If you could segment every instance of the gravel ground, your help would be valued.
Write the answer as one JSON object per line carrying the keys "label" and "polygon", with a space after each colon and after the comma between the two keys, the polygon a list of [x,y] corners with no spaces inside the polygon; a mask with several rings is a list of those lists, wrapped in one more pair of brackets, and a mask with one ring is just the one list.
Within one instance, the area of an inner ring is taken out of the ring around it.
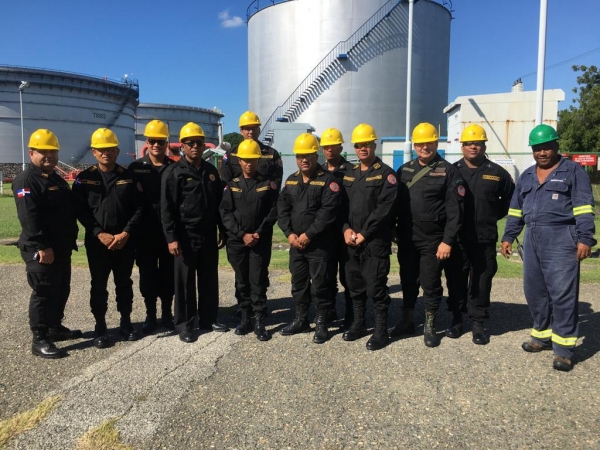
{"label": "gravel ground", "polygon": [[[285,338],[276,333],[270,342],[259,342],[251,335],[239,337],[232,333],[203,333],[195,344],[182,344],[177,337],[160,332],[136,342],[117,342],[112,348],[100,351],[91,346],[93,323],[88,305],[89,275],[86,269],[75,269],[65,325],[85,331],[85,339],[59,344],[68,350],[70,357],[52,362],[31,356],[27,317],[28,291],[23,266],[0,266],[0,420],[33,407],[50,395],[59,394],[63,399],[58,409],[36,428],[8,444],[8,448],[72,448],[86,430],[115,417],[123,440],[137,449],[215,448],[226,449],[474,448],[600,448],[600,355],[600,311],[599,285],[581,285],[581,335],[576,368],[568,374],[552,370],[552,353],[528,354],[519,349],[522,341],[527,340],[531,323],[519,280],[495,280],[489,346],[472,345],[470,331],[456,341],[444,337],[439,348],[425,348],[422,336],[423,310],[417,310],[418,336],[394,341],[382,351],[370,352],[364,347],[368,338],[346,344],[335,326],[332,339],[323,345],[312,344],[312,333]],[[268,329],[278,331],[292,318],[288,274],[278,273],[271,276]],[[221,318],[234,327],[233,273],[221,270]],[[392,286],[391,327],[398,318],[400,307],[398,286]],[[111,293],[108,322],[116,339],[119,318]],[[136,291],[133,321],[143,321],[143,301]],[[438,323],[442,330],[450,317],[442,310]],[[338,300],[338,313],[343,313],[342,298]]]}

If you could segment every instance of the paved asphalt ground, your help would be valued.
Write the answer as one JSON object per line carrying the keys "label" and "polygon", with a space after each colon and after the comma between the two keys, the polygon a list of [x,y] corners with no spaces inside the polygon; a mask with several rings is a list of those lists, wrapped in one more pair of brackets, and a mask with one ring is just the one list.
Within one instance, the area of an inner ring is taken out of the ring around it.
{"label": "paved asphalt ground", "polygon": [[[96,350],[91,344],[93,324],[88,305],[89,276],[86,269],[75,269],[65,325],[85,330],[85,339],[60,343],[71,356],[53,362],[30,355],[30,335],[27,324],[28,287],[23,266],[0,266],[0,420],[34,407],[51,394],[63,397],[59,407],[36,428],[8,444],[8,448],[31,449],[71,449],[87,430],[115,417],[123,440],[137,449],[351,449],[438,448],[473,449],[559,449],[600,448],[600,285],[581,285],[581,337],[577,351],[579,362],[571,373],[560,373],[551,369],[552,353],[527,354],[519,346],[528,337],[531,323],[519,280],[496,280],[494,284],[490,345],[474,346],[469,332],[456,341],[444,337],[439,348],[426,349],[422,336],[423,311],[417,311],[418,333],[413,337],[395,341],[379,352],[368,352],[364,346],[368,338],[346,344],[337,328],[331,340],[323,345],[312,344],[312,333],[285,338],[276,333],[270,342],[259,342],[251,335],[239,337],[232,333],[205,333],[194,344],[184,344],[176,337],[159,332],[136,342],[118,342],[108,350]],[[268,329],[278,331],[292,318],[289,275],[276,273],[271,276]],[[221,270],[221,318],[234,327],[233,273]],[[390,326],[398,319],[400,305],[396,274],[391,279],[393,304]],[[117,337],[118,317],[111,292],[108,323]],[[144,313],[143,301],[136,290],[134,319],[140,327]],[[449,316],[444,310],[437,324],[443,330]],[[338,313],[343,313],[342,299],[338,299]]]}

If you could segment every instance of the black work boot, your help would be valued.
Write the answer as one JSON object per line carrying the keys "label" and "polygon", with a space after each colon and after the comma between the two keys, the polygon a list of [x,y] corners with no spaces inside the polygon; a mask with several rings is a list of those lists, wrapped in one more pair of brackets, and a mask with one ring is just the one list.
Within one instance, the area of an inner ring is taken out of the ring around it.
{"label": "black work boot", "polygon": [[93,343],[96,348],[101,349],[108,348],[111,344],[109,339],[108,334],[106,323],[104,319],[98,320],[98,318],[95,326],[94,339]]}
{"label": "black work boot", "polygon": [[453,317],[449,326],[445,331],[445,335],[450,338],[455,339],[459,338],[463,333],[464,328],[463,321],[462,312],[453,311]]}
{"label": "black work boot", "polygon": [[61,349],[57,348],[48,336],[48,329],[40,327],[32,327],[31,330],[33,335],[31,351],[33,355],[48,359],[59,359],[68,355]]}
{"label": "black work boot", "polygon": [[313,342],[317,344],[321,344],[326,342],[329,338],[328,328],[327,327],[327,321],[328,311],[319,311],[316,318],[316,325],[315,332],[313,338]]}
{"label": "black work boot", "polygon": [[354,320],[354,316],[353,303],[351,298],[347,292],[345,292],[345,314],[343,324],[344,329],[346,329],[346,330],[350,328]]}
{"label": "black work boot", "polygon": [[148,314],[147,314],[144,322],[142,326],[142,332],[145,334],[150,334],[155,331],[158,327],[158,325],[156,315]]}
{"label": "black work boot", "polygon": [[432,312],[426,311],[425,313],[424,336],[424,342],[427,347],[435,347],[439,345],[439,341],[436,333],[435,324],[435,320],[436,312]]}
{"label": "black work boot", "polygon": [[62,325],[56,327],[52,327],[48,329],[48,336],[53,342],[66,340],[79,339],[83,337],[83,334],[81,330],[75,329],[72,330]]}
{"label": "black work boot", "polygon": [[120,322],[120,333],[125,340],[130,341],[135,341],[139,339],[139,335],[133,326],[130,319],[130,315],[122,315]]}
{"label": "black work boot", "polygon": [[416,331],[414,321],[414,309],[405,309],[403,312],[403,317],[401,321],[390,331],[390,336],[395,337],[399,337],[409,335],[414,335]]}
{"label": "black work boot", "polygon": [[387,326],[388,312],[386,311],[375,311],[375,329],[372,336],[367,342],[366,347],[368,350],[375,351],[384,348],[388,344],[389,338],[388,330]]}
{"label": "black work boot", "polygon": [[287,326],[280,331],[281,336],[288,336],[311,331],[310,330],[310,325],[308,321],[307,313],[306,309],[296,307],[296,314],[294,320]]}
{"label": "black work boot", "polygon": [[489,336],[485,332],[484,323],[481,321],[473,321],[472,334],[472,340],[474,344],[481,345],[487,345],[490,341]]}
{"label": "black work boot", "polygon": [[255,321],[254,332],[256,336],[259,341],[267,341],[271,338],[270,334],[266,331],[265,324],[265,313],[259,312],[255,314]]}
{"label": "black work boot", "polygon": [[241,315],[240,324],[236,327],[235,332],[236,335],[245,335],[252,331],[252,326],[250,318],[250,312],[246,309],[241,309]]}
{"label": "black work boot", "polygon": [[361,306],[362,307],[354,307],[353,310],[354,315],[354,319],[351,325],[347,331],[345,331],[342,337],[344,341],[355,341],[367,335],[367,329],[365,319],[365,308]]}

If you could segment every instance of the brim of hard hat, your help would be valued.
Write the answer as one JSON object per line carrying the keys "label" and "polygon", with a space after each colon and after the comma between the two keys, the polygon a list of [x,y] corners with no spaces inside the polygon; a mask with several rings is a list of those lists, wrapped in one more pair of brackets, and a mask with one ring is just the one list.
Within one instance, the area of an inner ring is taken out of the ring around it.
{"label": "brim of hard hat", "polygon": [[183,143],[186,141],[190,140],[205,139],[205,136],[199,135],[193,135],[191,136],[187,136],[183,138],[180,138],[179,142]]}
{"label": "brim of hard hat", "polygon": [[113,148],[119,147],[118,146],[118,144],[102,144],[98,145],[92,145],[91,148],[94,149]]}
{"label": "brim of hard hat", "polygon": [[40,145],[36,146],[30,146],[29,148],[33,149],[34,150],[54,150],[58,151],[59,149],[59,147],[47,145]]}
{"label": "brim of hard hat", "polygon": [[411,141],[415,144],[428,143],[438,142],[440,140],[438,139],[419,139]]}
{"label": "brim of hard hat", "polygon": [[336,146],[341,145],[345,142],[325,142],[321,141],[320,144],[321,147],[330,146]]}
{"label": "brim of hard hat", "polygon": [[470,139],[466,140],[461,140],[460,143],[471,142],[487,142],[487,139]]}
{"label": "brim of hard hat", "polygon": [[538,141],[534,142],[530,142],[529,145],[530,146],[538,145],[551,142],[558,141],[559,141],[559,138],[554,138],[556,139],[551,139]]}
{"label": "brim of hard hat", "polygon": [[294,154],[315,154],[319,151],[311,149],[309,150],[293,150]]}
{"label": "brim of hard hat", "polygon": [[168,136],[164,135],[149,135],[145,134],[144,136],[147,138],[152,139],[168,139]]}
{"label": "brim of hard hat", "polygon": [[232,153],[233,156],[235,156],[240,159],[260,159],[260,155],[256,155],[252,154],[253,155],[247,155],[236,153]]}

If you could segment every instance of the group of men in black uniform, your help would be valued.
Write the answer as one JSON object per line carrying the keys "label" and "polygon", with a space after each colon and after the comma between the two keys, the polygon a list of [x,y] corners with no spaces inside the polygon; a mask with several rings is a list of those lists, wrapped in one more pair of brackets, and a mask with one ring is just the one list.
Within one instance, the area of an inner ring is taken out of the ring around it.
{"label": "group of men in black uniform", "polygon": [[[415,334],[414,309],[419,289],[423,288],[425,311],[424,343],[430,347],[440,344],[435,329],[435,316],[442,300],[441,271],[446,268],[452,321],[445,335],[458,338],[463,332],[463,313],[468,312],[473,322],[473,340],[477,345],[489,342],[483,326],[489,304],[491,280],[496,271],[494,247],[497,240],[496,221],[505,215],[514,185],[506,171],[485,158],[485,131],[469,126],[462,135],[464,159],[452,166],[437,154],[437,130],[428,123],[419,124],[412,134],[418,159],[406,163],[396,172],[376,157],[376,131],[368,124],[359,124],[351,135],[358,162],[350,165],[341,155],[343,136],[333,127],[323,133],[321,145],[312,134],[302,133],[293,145],[298,169],[282,184],[282,160],[276,150],[259,142],[260,119],[249,110],[240,117],[240,129],[245,140],[225,155],[221,171],[202,159],[205,135],[200,126],[188,122],[179,132],[183,155],[177,162],[166,156],[169,134],[165,123],[155,119],[146,126],[147,154],[126,168],[117,164],[118,139],[112,131],[102,127],[92,135],[91,148],[98,163],[78,175],[72,189],[53,171],[58,161],[58,139],[48,130],[37,130],[29,142],[32,165],[15,179],[13,189],[23,230],[19,242],[31,286],[30,323],[33,334],[32,353],[53,359],[66,355],[53,344],[55,340],[81,337],[81,332],[60,325],[69,291],[71,250],[76,249],[76,217],[86,229],[85,241],[91,276],[90,306],[96,322],[94,344],[99,349],[110,345],[105,318],[108,305],[107,280],[112,270],[115,282],[117,308],[121,316],[120,332],[127,341],[140,337],[130,321],[133,298],[131,274],[135,259],[140,269],[140,289],[146,305],[146,317],[141,331],[149,334],[159,327],[176,331],[183,342],[195,341],[194,322],[198,317],[200,330],[228,331],[218,320],[218,249],[227,244],[227,256],[235,272],[235,289],[241,321],[234,332],[243,336],[253,330],[260,341],[271,338],[265,328],[266,300],[273,228],[276,221],[289,241],[295,319],[280,331],[285,336],[309,331],[308,309],[312,301],[316,307],[315,344],[329,340],[328,322],[335,316],[338,267],[345,298],[344,341],[354,341],[366,335],[366,299],[372,298],[376,325],[366,347],[370,350],[382,349],[392,337]],[[392,241],[398,242],[404,303],[403,319],[389,332],[387,323],[390,298],[387,285]],[[318,164],[318,151],[322,145],[327,164]],[[157,316],[157,300],[161,306],[160,322]],[[174,318],[171,311],[173,294],[175,298]]]}

